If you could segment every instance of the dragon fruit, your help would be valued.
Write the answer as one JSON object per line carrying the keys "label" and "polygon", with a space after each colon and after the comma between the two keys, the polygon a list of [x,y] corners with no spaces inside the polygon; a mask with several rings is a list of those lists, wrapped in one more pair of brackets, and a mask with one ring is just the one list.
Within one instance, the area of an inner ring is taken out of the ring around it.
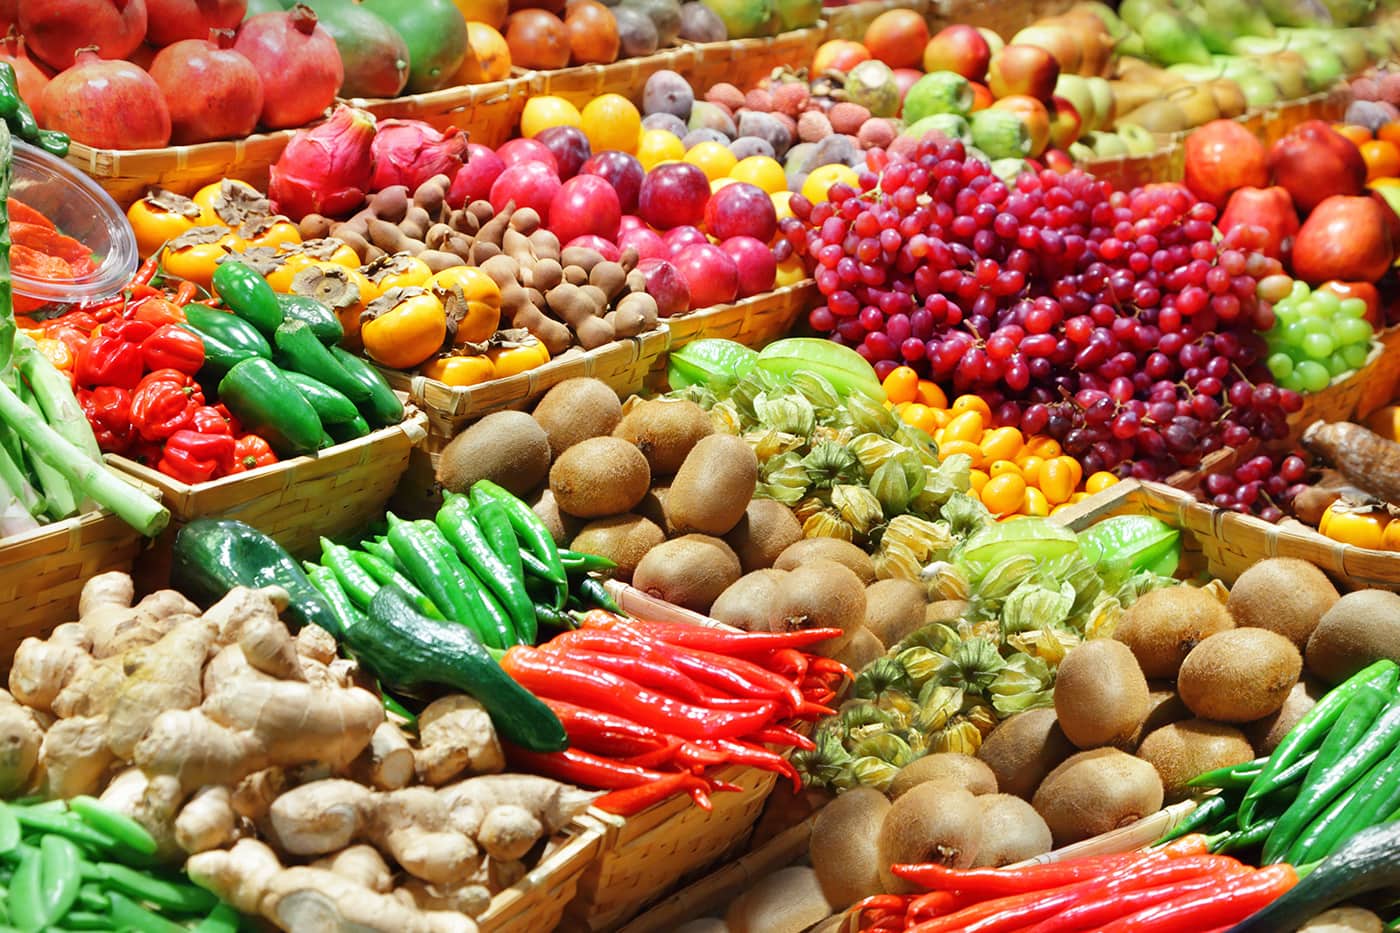
{"label": "dragon fruit", "polygon": [[375,177],[375,118],[369,113],[341,105],[326,122],[310,128],[297,131],[270,172],[269,196],[275,211],[296,220],[313,213],[334,217],[347,215],[362,205]]}
{"label": "dragon fruit", "polygon": [[403,184],[411,191],[437,174],[453,178],[464,163],[467,151],[467,136],[452,126],[444,133],[421,121],[391,119],[380,123],[372,145],[374,161],[373,191]]}

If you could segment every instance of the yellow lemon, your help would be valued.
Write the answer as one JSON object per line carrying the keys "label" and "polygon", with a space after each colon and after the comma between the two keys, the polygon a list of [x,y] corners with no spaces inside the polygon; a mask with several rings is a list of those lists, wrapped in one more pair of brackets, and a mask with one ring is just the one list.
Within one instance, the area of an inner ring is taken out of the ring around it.
{"label": "yellow lemon", "polygon": [[781,164],[774,159],[766,156],[750,156],[738,162],[730,172],[730,177],[736,180],[752,184],[771,194],[787,190],[787,181],[786,174]]}
{"label": "yellow lemon", "polygon": [[801,260],[795,255],[778,264],[775,282],[775,287],[783,287],[799,283],[808,278],[807,272]]}
{"label": "yellow lemon", "polygon": [[577,108],[566,99],[554,96],[536,96],[527,101],[521,117],[521,133],[527,138],[532,138],[547,128],[558,126],[581,126],[581,115]]}
{"label": "yellow lemon", "polygon": [[595,98],[585,105],[581,114],[581,127],[588,138],[593,151],[618,150],[631,153],[635,150],[641,128],[641,116],[635,105],[619,94],[609,93]]}
{"label": "yellow lemon", "polygon": [[714,141],[705,141],[695,145],[685,155],[684,160],[699,167],[712,182],[728,175],[738,161],[724,144]]}
{"label": "yellow lemon", "polygon": [[831,164],[815,168],[803,183],[801,193],[814,204],[828,200],[828,191],[836,183],[845,183],[854,187],[858,185],[858,175],[854,169],[845,165]]}
{"label": "yellow lemon", "polygon": [[790,207],[791,191],[783,190],[785,191],[773,192],[770,196],[774,206],[778,220],[795,216]]}
{"label": "yellow lemon", "polygon": [[641,132],[637,142],[635,154],[647,171],[664,162],[681,160],[685,153],[681,140],[668,130],[650,129]]}

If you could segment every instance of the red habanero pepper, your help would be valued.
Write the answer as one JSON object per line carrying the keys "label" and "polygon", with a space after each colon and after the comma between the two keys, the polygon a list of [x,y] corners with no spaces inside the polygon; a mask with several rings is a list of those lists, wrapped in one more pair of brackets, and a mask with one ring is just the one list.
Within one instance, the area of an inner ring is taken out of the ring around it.
{"label": "red habanero pepper", "polygon": [[1278,864],[1260,870],[1221,879],[1210,893],[1192,892],[1145,909],[1100,928],[1101,933],[1179,933],[1211,928],[1240,921],[1284,894],[1298,882],[1298,875],[1292,865]]}
{"label": "red habanero pepper", "polygon": [[229,435],[210,435],[182,429],[175,432],[168,438],[158,468],[163,473],[190,485],[206,482],[228,472],[233,461],[235,441]]}
{"label": "red habanero pepper", "polygon": [[180,283],[173,298],[173,303],[181,309],[186,305],[190,303],[197,297],[199,290],[197,285],[191,281],[185,280]]}
{"label": "red habanero pepper", "polygon": [[79,403],[92,429],[100,449],[107,453],[125,453],[131,446],[133,434],[130,418],[131,395],[126,389],[110,386],[100,386],[91,390],[81,389],[76,393]]}
{"label": "red habanero pepper", "polygon": [[190,429],[206,434],[220,434],[232,437],[233,433],[232,427],[215,406],[204,405],[197,408],[192,412],[190,420]]}
{"label": "red habanero pepper", "polygon": [[247,434],[238,438],[235,445],[235,462],[229,472],[233,473],[244,472],[277,463],[279,459],[267,441],[259,435]]}
{"label": "red habanero pepper", "polygon": [[524,646],[515,646],[508,651],[501,662],[506,672],[537,696],[569,700],[598,709],[622,715],[666,733],[693,740],[700,739],[740,737],[770,723],[776,712],[775,704],[764,704],[752,711],[712,710],[679,701],[644,688],[630,680],[576,661]]}
{"label": "red habanero pepper", "polygon": [[202,390],[189,374],[173,369],[162,369],[150,373],[142,379],[132,395],[131,417],[133,426],[144,439],[154,441],[168,438],[178,431],[189,428],[194,412],[205,404]]}
{"label": "red habanero pepper", "polygon": [[43,326],[49,336],[57,336],[53,331],[62,328],[72,328],[82,333],[85,337],[93,332],[102,322],[92,314],[81,310],[73,310],[44,322]]}
{"label": "red habanero pepper", "polygon": [[[800,648],[843,635],[842,630],[835,628],[809,629],[778,633],[768,632],[743,632],[709,628],[686,623],[640,621],[632,620],[629,624],[649,636],[667,643],[733,656],[762,656],[774,650],[785,648]],[[583,621],[587,626],[595,615],[591,613]]]}
{"label": "red habanero pepper", "polygon": [[130,319],[152,324],[159,328],[166,325],[184,323],[186,318],[181,306],[163,297],[152,297],[142,300],[129,311]]}
{"label": "red habanero pepper", "polygon": [[205,361],[205,350],[201,338],[190,331],[173,324],[163,324],[141,343],[142,356],[146,368],[151,371],[172,369],[192,376],[199,372]]}
{"label": "red habanero pepper", "polygon": [[76,384],[82,387],[112,386],[127,390],[134,390],[141,381],[144,368],[140,347],[119,337],[106,334],[101,334],[90,339],[77,351],[73,370]]}
{"label": "red habanero pepper", "polygon": [[611,792],[594,801],[594,806],[607,812],[622,816],[631,816],[644,810],[679,793],[686,793],[694,778],[686,772],[674,772],[664,775],[658,780],[631,788]]}
{"label": "red habanero pepper", "polygon": [[128,319],[122,319],[103,323],[101,333],[104,335],[119,338],[139,346],[156,331],[157,327],[152,322]]}

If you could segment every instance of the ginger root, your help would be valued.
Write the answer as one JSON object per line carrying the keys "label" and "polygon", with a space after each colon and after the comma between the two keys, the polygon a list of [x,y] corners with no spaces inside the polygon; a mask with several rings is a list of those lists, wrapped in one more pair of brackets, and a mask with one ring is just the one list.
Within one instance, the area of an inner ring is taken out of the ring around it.
{"label": "ginger root", "polygon": [[497,772],[503,770],[505,763],[504,755],[489,716],[479,702],[469,696],[458,694],[437,699],[419,714],[420,747],[414,754],[414,764],[419,780],[426,785],[440,786],[460,776],[467,770],[477,773]]}
{"label": "ginger root", "polygon": [[222,847],[233,842],[238,830],[238,817],[233,808],[231,791],[227,786],[210,785],[200,789],[180,811],[174,822],[175,840],[184,852],[192,854]]}
{"label": "ginger root", "polygon": [[33,711],[19,703],[7,691],[0,691],[0,796],[11,797],[28,788],[34,780],[44,733]]}

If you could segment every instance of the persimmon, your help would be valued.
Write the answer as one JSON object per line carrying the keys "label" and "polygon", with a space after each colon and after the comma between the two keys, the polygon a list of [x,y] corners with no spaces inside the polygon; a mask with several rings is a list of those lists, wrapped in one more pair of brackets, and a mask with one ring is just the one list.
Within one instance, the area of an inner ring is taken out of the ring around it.
{"label": "persimmon", "polygon": [[568,30],[562,20],[548,11],[539,9],[523,9],[513,13],[508,18],[505,38],[514,64],[527,68],[545,70],[557,70],[568,66],[571,52]]}
{"label": "persimmon", "polygon": [[457,76],[457,84],[475,84],[503,80],[509,77],[512,65],[512,55],[505,38],[495,28],[485,23],[473,21],[467,23],[468,39],[468,50]]}
{"label": "persimmon", "polygon": [[608,64],[617,60],[620,46],[620,39],[616,18],[608,7],[594,0],[576,0],[569,4],[565,20],[573,61],[577,64],[593,63]]}

